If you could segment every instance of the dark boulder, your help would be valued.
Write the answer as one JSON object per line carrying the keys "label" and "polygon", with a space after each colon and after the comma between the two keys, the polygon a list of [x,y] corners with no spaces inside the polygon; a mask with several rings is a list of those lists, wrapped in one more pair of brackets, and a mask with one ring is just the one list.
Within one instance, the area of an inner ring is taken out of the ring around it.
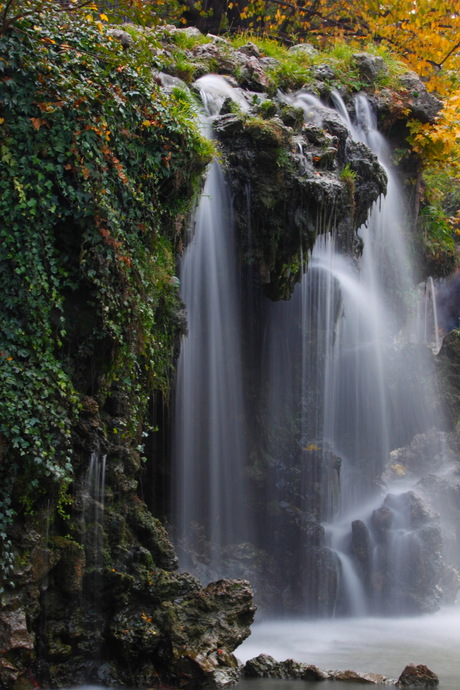
{"label": "dark boulder", "polygon": [[434,122],[442,106],[442,102],[432,94],[427,91],[426,87],[418,75],[413,72],[406,72],[400,79],[410,111],[409,116],[419,120],[424,123]]}
{"label": "dark boulder", "polygon": [[418,665],[410,664],[405,667],[396,684],[398,687],[405,687],[409,686],[418,687],[433,687],[439,685],[439,677],[425,665]]}
{"label": "dark boulder", "polygon": [[388,69],[382,57],[366,53],[358,53],[353,56],[356,65],[360,74],[368,83],[372,84],[376,82],[379,78],[388,74]]}

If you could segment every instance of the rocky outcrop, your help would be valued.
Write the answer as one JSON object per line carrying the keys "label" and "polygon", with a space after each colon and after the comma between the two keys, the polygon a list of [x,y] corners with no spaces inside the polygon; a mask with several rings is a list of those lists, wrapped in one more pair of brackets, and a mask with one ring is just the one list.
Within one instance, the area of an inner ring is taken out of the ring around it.
{"label": "rocky outcrop", "polygon": [[397,682],[397,687],[434,687],[439,685],[439,680],[437,675],[424,665],[418,665],[410,664],[405,667]]}
{"label": "rocky outcrop", "polygon": [[170,636],[172,642],[174,663],[173,668],[175,677],[186,679],[190,682],[201,687],[208,685],[220,687],[237,682],[239,675],[238,662],[231,652],[242,643],[249,634],[255,611],[252,599],[252,589],[247,581],[222,580],[211,584],[204,589],[189,595],[172,612]]}
{"label": "rocky outcrop", "polygon": [[365,220],[370,207],[386,189],[386,177],[375,156],[364,144],[353,141],[345,124],[335,112],[319,104],[312,106],[313,118],[308,120],[293,95],[291,105],[275,100],[262,102],[259,108],[245,115],[223,115],[216,121],[216,133],[220,143],[233,197],[233,208],[240,237],[243,261],[258,266],[261,281],[268,296],[276,299],[289,297],[304,268],[299,263],[299,247],[306,257],[314,245],[317,235],[335,226],[339,244],[348,252],[355,251],[355,233]]}
{"label": "rocky outcrop", "polygon": [[407,72],[401,76],[401,84],[407,99],[410,111],[409,116],[419,120],[424,123],[433,122],[442,107],[442,102],[431,93],[427,91],[426,87],[419,76],[413,72]]}
{"label": "rocky outcrop", "polygon": [[247,678],[268,678],[313,681],[332,680],[357,684],[396,686],[401,687],[411,685],[427,687],[437,685],[439,681],[436,675],[425,666],[407,665],[398,681],[389,678],[379,674],[360,672],[352,670],[323,670],[314,665],[302,663],[289,659],[279,662],[269,655],[263,654],[247,661],[242,670],[243,676]]}
{"label": "rocky outcrop", "polygon": [[338,681],[360,684],[393,686],[402,687],[412,686],[419,687],[433,687],[439,684],[438,676],[425,665],[408,664],[403,671],[397,681],[378,674],[358,672],[353,670],[324,670],[313,665],[302,663],[289,659],[279,662],[269,655],[261,654],[256,657],[247,661],[242,670],[243,676],[247,678],[268,678],[313,681],[320,681],[330,679]]}
{"label": "rocky outcrop", "polygon": [[[352,141],[342,119],[323,104],[330,103],[332,89],[342,89],[330,63],[318,64],[318,51],[307,43],[290,47],[291,54],[312,57],[308,83],[300,91],[281,93],[273,75],[281,63],[277,59],[265,56],[253,42],[235,49],[226,38],[209,35],[183,51],[194,79],[210,72],[221,74],[234,86],[246,90],[246,116],[235,114],[236,108],[224,104],[217,122],[216,131],[232,191],[235,217],[240,236],[243,261],[257,268],[266,295],[275,299],[285,299],[289,297],[303,270],[299,265],[299,248],[305,260],[318,234],[328,231],[334,223],[341,244],[346,252],[359,252],[361,248],[356,240],[356,229],[366,221],[369,209],[386,188],[385,175],[366,146]],[[407,113],[423,122],[432,122],[441,105],[414,73],[405,73],[393,89],[382,87],[388,74],[388,67],[380,56],[357,52],[353,57],[354,68],[360,76],[359,83],[376,109],[383,129],[392,127],[399,147],[405,146]],[[174,52],[173,37],[182,33],[190,35],[190,29],[179,29],[163,27],[163,48],[159,57],[167,57]],[[311,102],[320,95],[323,100],[303,113],[295,102],[296,92]],[[405,174],[414,176],[418,174],[418,162],[411,159],[410,168]],[[344,91],[344,98],[353,111],[351,91]],[[170,65],[168,69],[177,76],[183,76]]]}
{"label": "rocky outcrop", "polygon": [[271,655],[261,654],[260,655],[247,661],[242,670],[242,675],[247,678],[268,678],[306,680],[310,681],[319,680],[324,680],[331,677],[329,673],[313,665],[302,663],[289,659],[278,663]]}
{"label": "rocky outcrop", "polygon": [[5,656],[0,667],[2,688],[33,687],[33,681],[47,686],[60,687],[92,682],[105,685],[150,686],[159,681],[213,687],[235,682],[238,677],[238,664],[232,652],[249,634],[255,610],[251,586],[243,580],[221,580],[203,588],[194,576],[177,572],[177,558],[164,528],[136,495],[137,481],[133,478],[139,459],[122,445],[105,441],[104,450],[107,454],[105,496],[97,500],[92,486],[83,477],[77,484],[73,498],[74,515],[66,517],[68,536],[59,536],[63,526],[48,524],[50,514],[42,514],[40,523],[25,519],[13,534],[16,559],[15,588],[4,596],[4,606],[0,614],[0,644]]}

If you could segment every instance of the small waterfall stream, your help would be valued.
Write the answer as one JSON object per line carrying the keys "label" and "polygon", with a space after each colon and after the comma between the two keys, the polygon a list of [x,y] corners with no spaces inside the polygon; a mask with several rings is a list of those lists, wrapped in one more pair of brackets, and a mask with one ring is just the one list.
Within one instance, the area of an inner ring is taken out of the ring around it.
{"label": "small waterfall stream", "polygon": [[[226,183],[219,163],[214,159],[209,168],[204,188],[193,219],[190,243],[183,257],[180,270],[181,294],[187,310],[188,333],[183,339],[177,372],[176,389],[174,448],[174,463],[178,479],[175,486],[174,506],[178,546],[183,566],[197,573],[205,580],[215,579],[224,575],[225,548],[248,537],[248,520],[243,509],[246,491],[243,469],[246,458],[246,443],[244,433],[245,408],[243,399],[240,300],[231,205]],[[221,77],[210,75],[197,81],[206,111],[203,128],[209,132],[212,115],[219,111],[225,97],[237,98],[237,93]],[[236,498],[240,507],[235,511]]]}
{"label": "small waterfall stream", "polygon": [[[84,494],[85,498],[83,514],[83,528],[86,556],[89,567],[93,569],[95,574],[95,578],[99,578],[100,571],[103,561],[103,529],[105,505],[105,484],[106,464],[107,456],[98,452],[92,452],[90,458],[90,460],[86,476],[85,489]],[[98,587],[95,587],[96,597]]]}

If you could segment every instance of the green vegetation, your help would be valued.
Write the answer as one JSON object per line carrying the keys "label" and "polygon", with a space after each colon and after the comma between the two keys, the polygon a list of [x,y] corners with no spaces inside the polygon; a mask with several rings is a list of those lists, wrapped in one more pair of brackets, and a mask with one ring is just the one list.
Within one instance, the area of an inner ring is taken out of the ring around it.
{"label": "green vegetation", "polygon": [[[357,46],[340,40],[328,45],[317,48],[306,44],[304,49],[292,51],[276,39],[257,36],[251,33],[245,32],[232,38],[232,45],[237,48],[250,41],[256,43],[263,55],[277,60],[280,64],[268,67],[267,71],[274,88],[279,88],[283,90],[292,90],[299,89],[304,86],[312,85],[316,75],[316,68],[323,66],[330,67],[333,75],[325,80],[330,89],[345,86],[352,91],[358,91],[369,86],[363,79],[358,69],[354,57],[357,52]],[[381,57],[384,61],[387,69],[378,76],[377,83],[373,84],[373,88],[391,87],[396,88],[400,85],[398,79],[405,69],[401,62],[389,51],[385,47],[370,44],[365,47],[366,52]]]}
{"label": "green vegetation", "polygon": [[167,98],[148,69],[113,40],[97,17],[68,14],[51,9],[32,19],[20,19],[0,39],[0,76],[2,80],[0,123],[0,286],[2,313],[0,332],[0,509],[0,536],[9,566],[7,527],[15,511],[31,510],[41,496],[59,495],[59,486],[72,478],[71,434],[80,414],[81,394],[96,397],[101,406],[114,393],[122,399],[125,423],[118,432],[135,443],[151,389],[168,391],[175,337],[173,315],[180,301],[174,279],[176,251],[182,240],[179,219],[186,217],[194,190],[210,154],[210,146],[202,140],[191,117],[190,105],[179,92]]}
{"label": "green vegetation", "polygon": [[425,256],[425,260],[428,266],[430,275],[443,277],[450,274],[455,269],[457,261],[455,251],[455,244],[451,225],[443,209],[440,205],[428,205],[422,208],[419,218],[419,224]]}

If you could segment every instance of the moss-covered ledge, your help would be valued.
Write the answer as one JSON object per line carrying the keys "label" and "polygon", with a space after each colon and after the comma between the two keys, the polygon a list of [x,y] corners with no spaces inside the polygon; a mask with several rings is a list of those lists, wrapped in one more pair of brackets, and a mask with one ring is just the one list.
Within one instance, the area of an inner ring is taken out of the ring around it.
{"label": "moss-covered ledge", "polygon": [[351,253],[357,250],[356,231],[366,219],[371,206],[386,189],[386,175],[374,155],[366,145],[352,140],[349,131],[337,114],[326,108],[319,108],[315,123],[306,123],[280,102],[271,101],[273,108],[260,108],[265,117],[258,114],[226,114],[217,119],[216,131],[223,153],[223,159],[232,193],[235,218],[241,240],[242,261],[257,266],[267,295],[275,299],[285,299],[289,297],[304,268],[300,264],[300,255],[306,259],[320,233],[334,230],[343,250]]}

